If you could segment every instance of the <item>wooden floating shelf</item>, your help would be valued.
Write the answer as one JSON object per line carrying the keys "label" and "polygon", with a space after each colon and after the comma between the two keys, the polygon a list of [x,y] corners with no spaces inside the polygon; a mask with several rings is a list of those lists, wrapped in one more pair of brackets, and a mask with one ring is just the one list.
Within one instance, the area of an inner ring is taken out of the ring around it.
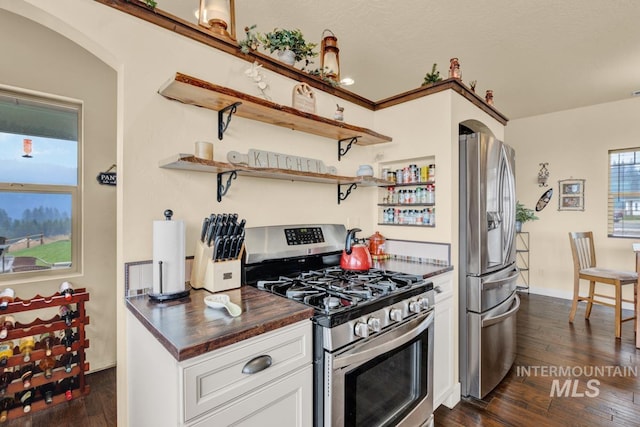
{"label": "wooden floating shelf", "polygon": [[162,168],[195,171],[213,173],[220,173],[236,171],[238,175],[253,177],[276,179],[284,180],[343,185],[356,184],[359,186],[375,186],[386,185],[391,182],[369,176],[353,177],[297,171],[284,169],[266,168],[259,168],[214,161],[198,158],[190,154],[179,154],[161,161],[159,165]]}
{"label": "wooden floating shelf", "polygon": [[177,72],[175,76],[159,89],[159,93],[166,98],[179,101],[183,103],[219,111],[237,102],[241,102],[235,113],[237,116],[337,140],[347,140],[358,137],[357,145],[370,145],[391,142],[392,138],[367,129],[302,111],[228,88],[220,86]]}

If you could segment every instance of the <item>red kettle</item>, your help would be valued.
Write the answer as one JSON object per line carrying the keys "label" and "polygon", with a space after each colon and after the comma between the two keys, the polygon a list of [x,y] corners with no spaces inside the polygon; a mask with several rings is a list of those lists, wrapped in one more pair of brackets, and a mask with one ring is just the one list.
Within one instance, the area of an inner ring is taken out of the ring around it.
{"label": "red kettle", "polygon": [[357,227],[348,231],[346,236],[345,249],[343,250],[340,262],[340,267],[345,270],[356,271],[368,271],[372,266],[372,258],[368,248],[365,244],[359,243],[355,236],[356,232],[363,231]]}

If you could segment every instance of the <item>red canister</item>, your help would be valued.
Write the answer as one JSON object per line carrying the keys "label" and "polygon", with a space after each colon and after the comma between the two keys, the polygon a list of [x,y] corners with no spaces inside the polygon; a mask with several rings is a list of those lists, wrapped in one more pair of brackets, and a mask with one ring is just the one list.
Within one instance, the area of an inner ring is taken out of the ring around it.
{"label": "red canister", "polygon": [[369,251],[372,256],[380,257],[385,255],[384,248],[386,238],[376,231],[373,235],[369,237]]}

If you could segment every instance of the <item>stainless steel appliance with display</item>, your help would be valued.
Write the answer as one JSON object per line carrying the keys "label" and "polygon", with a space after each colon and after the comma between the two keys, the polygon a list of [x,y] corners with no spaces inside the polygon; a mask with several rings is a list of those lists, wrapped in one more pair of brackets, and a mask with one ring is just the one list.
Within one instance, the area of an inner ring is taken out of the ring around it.
{"label": "stainless steel appliance with display", "polygon": [[459,277],[460,323],[460,378],[463,396],[470,396],[481,399],[502,380],[514,362],[516,346],[516,316],[520,303],[516,290],[518,271],[515,262],[515,180],[514,176],[515,158],[514,150],[507,145],[485,134],[476,133],[460,136],[460,273]]}
{"label": "stainless steel appliance with display", "polygon": [[314,308],[314,425],[335,427],[348,426],[433,426],[433,284],[418,276],[372,268],[367,271],[347,271],[340,268],[340,260],[347,232],[343,225],[316,225],[271,226],[246,229],[245,244],[246,248],[243,281],[264,290],[301,302]]}

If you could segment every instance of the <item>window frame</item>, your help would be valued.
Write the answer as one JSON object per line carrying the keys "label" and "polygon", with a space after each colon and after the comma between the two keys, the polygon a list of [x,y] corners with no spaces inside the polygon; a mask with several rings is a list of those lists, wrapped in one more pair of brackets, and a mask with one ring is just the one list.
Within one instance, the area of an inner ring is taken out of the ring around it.
{"label": "window frame", "polygon": [[51,269],[5,273],[0,276],[0,283],[10,282],[15,283],[49,280],[58,277],[67,277],[82,274],[82,205],[83,183],[83,131],[84,103],[80,100],[62,97],[50,94],[1,85],[0,86],[0,94],[40,104],[47,107],[75,110],[77,115],[77,132],[76,185],[33,184],[9,182],[0,182],[0,192],[66,194],[71,195],[71,266]]}
{"label": "window frame", "polygon": [[640,178],[640,147],[630,147],[632,148],[614,149],[608,151],[608,169],[607,206],[607,237],[618,238],[636,239],[640,238],[640,229],[638,229],[636,234],[616,234],[615,229],[615,225],[621,221],[624,223],[624,211],[623,211],[621,220],[615,221],[615,213],[620,209],[616,207],[616,199],[620,194],[631,193],[637,193],[640,201],[640,179],[638,185],[629,191],[620,191],[620,184],[614,193],[612,186],[613,186],[612,179],[614,175],[612,160],[612,156],[624,153],[630,153],[634,154],[634,163],[624,163],[627,165],[632,165],[638,167],[638,175]]}

